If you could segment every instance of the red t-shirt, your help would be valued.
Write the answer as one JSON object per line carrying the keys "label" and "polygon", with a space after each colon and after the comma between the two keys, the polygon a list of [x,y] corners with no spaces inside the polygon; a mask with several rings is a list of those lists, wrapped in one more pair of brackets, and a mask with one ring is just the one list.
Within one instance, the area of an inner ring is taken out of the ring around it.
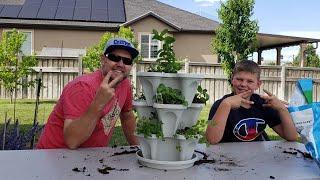
{"label": "red t-shirt", "polygon": [[[59,148],[67,148],[63,136],[64,119],[70,119],[74,120],[80,117],[84,113],[85,113],[93,100],[103,78],[102,72],[100,70],[93,73],[79,77],[67,84],[63,91],[48,120],[41,135],[36,148],[42,149]],[[115,97],[108,103],[106,105],[100,117],[92,134],[80,147],[99,147],[106,146],[111,138],[114,127],[119,116],[120,112],[126,112],[132,110],[132,91],[129,79],[128,78],[117,84],[115,91]]]}

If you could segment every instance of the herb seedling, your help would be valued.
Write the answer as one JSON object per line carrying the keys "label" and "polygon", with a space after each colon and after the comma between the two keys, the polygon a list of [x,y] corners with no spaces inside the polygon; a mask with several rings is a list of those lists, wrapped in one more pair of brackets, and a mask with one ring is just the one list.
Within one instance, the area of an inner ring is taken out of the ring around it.
{"label": "herb seedling", "polygon": [[148,70],[151,72],[158,72],[173,73],[177,73],[181,68],[182,70],[182,65],[180,61],[175,56],[175,54],[173,50],[173,43],[175,42],[175,38],[171,37],[172,36],[167,35],[168,30],[166,29],[159,33],[158,31],[154,30],[153,31],[153,37],[152,39],[160,41],[163,43],[162,48],[157,52],[158,58],[155,64],[151,65],[150,69]]}
{"label": "herb seedling", "polygon": [[157,121],[156,114],[154,113],[152,113],[152,116],[148,119],[144,117],[143,117],[138,120],[137,127],[137,133],[140,134],[144,134],[144,138],[151,137],[152,134],[155,134],[157,138],[163,138],[162,126],[162,122],[158,120]]}
{"label": "herb seedling", "polygon": [[206,104],[206,103],[209,99],[209,94],[207,93],[207,89],[203,89],[200,85],[197,88],[197,92],[194,97],[193,102],[194,103],[202,103]]}
{"label": "herb seedling", "polygon": [[207,124],[206,120],[202,119],[201,119],[199,120],[198,120],[197,124],[196,124],[190,128],[191,127],[185,127],[187,128],[177,130],[176,134],[179,135],[184,135],[186,139],[195,139],[200,137],[204,135],[204,132],[206,128]]}
{"label": "herb seedling", "polygon": [[185,106],[189,105],[188,104],[188,102],[186,101],[184,96],[183,96],[181,91],[177,89],[174,89],[170,87],[166,87],[164,84],[160,84],[157,89],[157,93],[155,97],[157,103],[168,104],[181,104]]}

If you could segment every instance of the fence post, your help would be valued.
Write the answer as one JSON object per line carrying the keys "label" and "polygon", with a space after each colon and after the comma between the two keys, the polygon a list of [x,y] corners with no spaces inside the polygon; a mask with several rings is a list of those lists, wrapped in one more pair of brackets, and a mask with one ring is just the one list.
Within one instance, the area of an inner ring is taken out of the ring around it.
{"label": "fence post", "polygon": [[138,87],[137,86],[137,63],[134,63],[132,69],[132,83],[134,87],[133,90],[133,94],[137,94],[136,93]]}
{"label": "fence post", "polygon": [[78,68],[79,68],[78,72],[78,76],[81,76],[83,73],[82,59],[82,55],[83,56],[81,53],[78,57]]}
{"label": "fence post", "polygon": [[184,60],[185,62],[184,66],[185,64],[185,73],[189,73],[189,62],[190,62],[187,56]]}
{"label": "fence post", "polygon": [[286,100],[286,96],[288,89],[287,91],[285,84],[286,86],[286,67],[287,66],[283,65],[281,67],[281,77],[280,92],[280,97],[278,97],[282,100]]}

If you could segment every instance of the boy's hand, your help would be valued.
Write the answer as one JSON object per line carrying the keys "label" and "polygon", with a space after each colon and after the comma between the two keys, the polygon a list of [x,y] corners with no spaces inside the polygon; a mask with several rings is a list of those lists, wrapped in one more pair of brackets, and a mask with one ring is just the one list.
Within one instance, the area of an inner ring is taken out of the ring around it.
{"label": "boy's hand", "polygon": [[247,106],[255,103],[252,101],[246,99],[249,97],[252,92],[249,90],[250,91],[243,92],[239,94],[229,97],[224,100],[223,101],[228,104],[231,108],[232,109],[236,109],[240,107],[241,106]]}
{"label": "boy's hand", "polygon": [[268,95],[260,95],[260,97],[264,99],[266,102],[267,103],[263,104],[263,107],[269,107],[278,111],[282,110],[287,109],[286,107],[287,103],[283,101],[280,100],[270,92],[264,89],[262,90]]}

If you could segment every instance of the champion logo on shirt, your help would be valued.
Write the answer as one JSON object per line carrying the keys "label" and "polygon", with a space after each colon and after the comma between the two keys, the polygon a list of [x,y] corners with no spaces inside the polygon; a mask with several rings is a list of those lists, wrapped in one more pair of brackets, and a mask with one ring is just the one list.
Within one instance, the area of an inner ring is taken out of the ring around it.
{"label": "champion logo on shirt", "polygon": [[[239,140],[244,141],[251,141],[253,140],[261,134],[261,131],[259,134],[258,129],[259,124],[265,124],[265,122],[263,119],[255,118],[246,118],[248,119],[243,119],[237,123],[233,130],[233,133]],[[240,129],[244,129],[246,134],[240,133]]]}

